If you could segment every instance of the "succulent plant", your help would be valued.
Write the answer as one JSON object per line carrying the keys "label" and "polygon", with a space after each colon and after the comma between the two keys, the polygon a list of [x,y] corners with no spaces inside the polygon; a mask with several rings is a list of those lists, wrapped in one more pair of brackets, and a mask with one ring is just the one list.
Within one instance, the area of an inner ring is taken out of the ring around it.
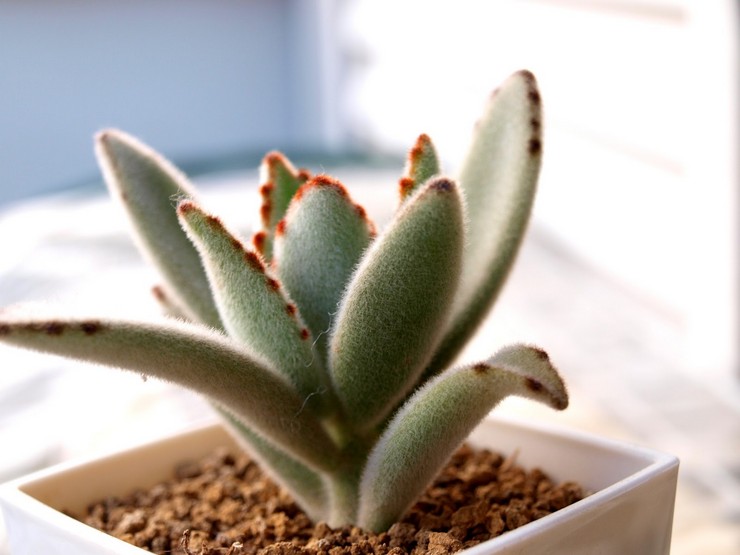
{"label": "succulent plant", "polygon": [[107,130],[96,135],[96,151],[108,188],[128,211],[139,246],[161,273],[164,282],[154,290],[169,316],[160,322],[30,315],[21,308],[0,313],[0,340],[14,345],[113,366],[164,379],[197,391],[209,399],[238,439],[277,481],[287,488],[310,517],[336,525],[351,523],[376,531],[384,530],[403,515],[477,423],[501,400],[510,395],[529,397],[561,410],[569,403],[565,387],[544,350],[521,343],[503,348],[486,361],[449,367],[495,300],[515,258],[529,218],[541,161],[541,105],[535,78],[523,70],[511,76],[492,96],[475,128],[470,149],[457,180],[441,176],[439,159],[430,138],[423,134],[411,150],[399,188],[399,204],[391,221],[380,233],[338,180],[297,170],[281,153],[269,153],[261,165],[262,227],[247,243],[201,207],[187,178],[155,152],[121,131]]}

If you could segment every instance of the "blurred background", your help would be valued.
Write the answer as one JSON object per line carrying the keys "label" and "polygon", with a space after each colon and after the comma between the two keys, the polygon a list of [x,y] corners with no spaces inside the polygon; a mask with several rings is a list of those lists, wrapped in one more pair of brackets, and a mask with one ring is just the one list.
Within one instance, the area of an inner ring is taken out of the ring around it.
{"label": "blurred background", "polygon": [[[499,410],[568,425],[672,452],[682,459],[673,553],[732,553],[740,549],[740,379],[738,315],[738,4],[731,0],[520,0],[516,1],[352,0],[179,0],[104,2],[77,0],[0,0],[0,306],[44,299],[81,309],[155,315],[157,309],[147,293],[156,280],[130,244],[122,212],[108,202],[92,152],[92,134],[109,125],[135,134],[180,165],[202,185],[209,204],[246,231],[255,222],[257,167],[264,152],[280,148],[300,165],[336,174],[380,221],[387,215],[406,151],[422,131],[432,136],[449,172],[454,174],[486,96],[513,71],[527,67],[538,77],[545,108],[544,162],[533,221],[518,264],[499,303],[466,356],[485,357],[506,341],[525,340],[546,346],[571,385],[574,406],[561,415],[509,400]],[[129,444],[180,429],[210,414],[198,398],[163,384],[0,347],[0,445],[0,481],[63,459]]]}

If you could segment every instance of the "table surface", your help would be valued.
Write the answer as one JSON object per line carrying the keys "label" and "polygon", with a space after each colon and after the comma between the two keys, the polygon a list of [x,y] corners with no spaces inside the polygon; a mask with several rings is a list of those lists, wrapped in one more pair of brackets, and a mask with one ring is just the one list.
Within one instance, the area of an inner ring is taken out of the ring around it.
{"label": "table surface", "polygon": [[[643,444],[679,455],[682,465],[674,528],[673,554],[711,553],[717,555],[740,553],[740,412],[675,370],[682,365],[673,347],[681,342],[681,323],[588,268],[535,225],[530,231],[512,275],[497,306],[465,353],[467,359],[485,358],[503,344],[522,340],[546,347],[571,386],[572,407],[560,414],[520,400],[505,401],[500,412],[555,422]],[[126,374],[0,346],[0,444],[14,446],[0,457],[0,481],[56,462],[131,445],[181,430],[211,414],[208,406],[193,394],[168,385]],[[158,307],[149,294],[158,277],[141,259],[128,237],[126,221],[119,207],[108,201],[101,187],[28,201],[0,210],[0,306],[29,301],[50,301],[76,313],[132,315],[145,318],[159,318]],[[241,172],[201,177],[203,204],[244,234],[257,222],[256,172]],[[396,172],[347,168],[338,173],[356,199],[382,224],[394,203]],[[0,555],[7,554],[0,522]]]}

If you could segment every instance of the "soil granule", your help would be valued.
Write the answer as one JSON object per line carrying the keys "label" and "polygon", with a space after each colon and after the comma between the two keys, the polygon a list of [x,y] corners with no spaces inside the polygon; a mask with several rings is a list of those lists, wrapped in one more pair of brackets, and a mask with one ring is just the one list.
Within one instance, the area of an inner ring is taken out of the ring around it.
{"label": "soil granule", "polygon": [[92,504],[84,517],[75,517],[85,523],[137,546],[158,554],[201,555],[361,555],[448,554],[470,547],[547,515],[585,497],[582,487],[572,482],[555,485],[539,468],[527,471],[515,464],[515,456],[507,458],[486,450],[476,450],[463,446],[403,519],[384,533],[376,534],[351,526],[333,529],[324,523],[313,524],[284,491],[267,478],[246,455],[219,450],[199,461],[181,464],[176,469],[174,478],[144,491],[137,491],[123,498],[109,498]]}

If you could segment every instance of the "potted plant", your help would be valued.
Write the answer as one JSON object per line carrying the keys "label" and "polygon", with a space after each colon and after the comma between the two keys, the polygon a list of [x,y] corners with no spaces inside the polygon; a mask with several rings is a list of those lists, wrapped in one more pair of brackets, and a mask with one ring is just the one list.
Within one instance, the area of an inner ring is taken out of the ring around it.
{"label": "potted plant", "polygon": [[[480,121],[458,180],[443,177],[431,139],[423,134],[412,149],[399,188],[399,205],[391,222],[380,233],[336,179],[295,170],[282,154],[268,154],[262,166],[262,228],[247,245],[217,218],[202,209],[188,180],[167,161],[132,137],[111,129],[96,136],[96,149],[108,187],[128,212],[139,244],[165,280],[154,292],[170,317],[158,323],[92,317],[72,318],[8,308],[0,314],[0,340],[10,344],[118,367],[165,379],[198,391],[210,400],[230,433],[294,498],[311,518],[336,527],[351,524],[380,533],[399,520],[454,452],[496,404],[509,395],[526,396],[560,410],[569,404],[564,383],[543,349],[522,344],[505,347],[484,362],[448,367],[494,302],[512,264],[526,228],[536,188],[542,151],[540,95],[531,72],[514,73],[493,95]],[[583,482],[599,492],[492,544],[491,553],[518,552],[544,530],[548,539],[541,552],[572,552],[577,545],[653,546],[656,553],[668,551],[672,507],[671,482],[675,488],[676,461],[600,443],[592,444],[566,434],[555,451],[542,452],[534,445],[551,442],[541,432],[501,423],[483,430],[509,448],[532,452],[544,467],[564,460],[581,470],[589,465],[570,461],[581,450],[603,463],[607,452],[623,456],[600,478]],[[7,514],[28,511],[29,494],[58,508],[58,482],[42,474],[4,496]],[[152,460],[140,450],[115,460],[62,470],[64,484],[81,473],[109,474],[106,464],[117,466],[146,458],[148,466],[160,467],[157,446]],[[170,441],[163,450],[171,455],[225,441],[215,429]],[[643,492],[666,502],[660,526],[636,525],[630,516],[640,515]],[[585,521],[634,526],[636,534],[584,532]],[[577,536],[556,521],[581,516]],[[91,534],[77,525],[76,536],[92,543]],[[585,516],[581,511],[600,500],[602,507]],[[646,477],[654,477],[658,486],[643,487]],[[645,528],[656,528],[656,536],[646,536]],[[143,479],[141,467],[131,473]],[[627,502],[615,509],[616,498]]]}

